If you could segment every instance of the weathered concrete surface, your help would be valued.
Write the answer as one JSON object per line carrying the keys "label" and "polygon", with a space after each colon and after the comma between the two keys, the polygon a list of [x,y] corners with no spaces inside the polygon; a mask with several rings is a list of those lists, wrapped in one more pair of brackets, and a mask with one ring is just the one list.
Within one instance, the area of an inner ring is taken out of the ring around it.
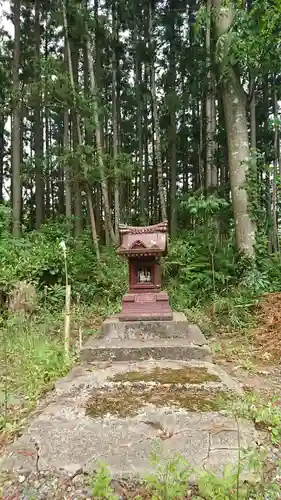
{"label": "weathered concrete surface", "polygon": [[83,347],[80,354],[81,360],[88,362],[113,360],[118,362],[154,359],[194,360],[202,360],[211,361],[211,351],[207,344],[207,340],[197,325],[190,324],[183,313],[174,312],[172,321],[163,320],[155,321],[120,321],[117,316],[113,316],[104,321],[101,330],[101,336],[98,338],[90,338]]}
{"label": "weathered concrete surface", "polygon": [[67,471],[71,474],[94,471],[100,461],[107,463],[114,477],[121,477],[135,479],[152,470],[149,460],[149,455],[154,439],[159,440],[163,451],[163,458],[179,451],[195,468],[214,469],[216,473],[220,474],[228,463],[238,464],[238,435],[242,446],[247,447],[256,441],[257,433],[252,424],[246,421],[237,422],[222,412],[193,412],[171,406],[159,407],[150,404],[139,409],[136,416],[125,418],[106,414],[102,417],[94,418],[86,415],[86,404],[97,388],[101,390],[115,385],[112,379],[116,374],[139,370],[151,371],[154,367],[177,369],[187,366],[200,366],[206,368],[219,377],[220,381],[207,383],[218,391],[224,389],[241,391],[223,371],[207,363],[162,362],[153,361],[138,363],[117,363],[102,365],[96,371],[94,366],[81,366],[74,369],[68,376],[57,383],[54,399],[30,424],[24,435],[9,447],[5,456],[0,459],[0,470],[9,470],[14,469],[28,472],[36,467],[40,470],[51,468]]}
{"label": "weathered concrete surface", "polygon": [[157,359],[191,360],[193,359],[211,361],[211,349],[206,345],[197,345],[185,339],[163,339],[147,340],[143,342],[140,340],[121,340],[108,338],[100,339],[91,338],[82,349],[80,355],[82,361],[92,362],[97,361],[131,361]]}
{"label": "weathered concrete surface", "polygon": [[144,320],[140,321],[120,321],[117,316],[112,316],[104,321],[101,330],[102,337],[108,339],[131,340],[140,340],[142,341],[167,338],[181,338],[186,339],[195,344],[201,346],[207,344],[207,341],[197,325],[190,324],[184,314],[180,312],[174,312],[172,321],[167,321],[163,320],[151,321]]}
{"label": "weathered concrete surface", "polygon": [[147,360],[149,361],[128,362],[105,362],[80,365],[72,369],[67,376],[56,382],[56,394],[61,397],[67,397],[80,391],[85,392],[86,396],[90,394],[93,389],[112,386],[113,385],[112,378],[117,375],[137,371],[149,373],[156,368],[175,370],[183,368],[205,368],[210,375],[215,375],[220,381],[212,385],[219,390],[226,390],[239,395],[244,394],[241,386],[234,381],[220,366],[204,361],[197,361],[193,360],[189,361],[155,360]]}

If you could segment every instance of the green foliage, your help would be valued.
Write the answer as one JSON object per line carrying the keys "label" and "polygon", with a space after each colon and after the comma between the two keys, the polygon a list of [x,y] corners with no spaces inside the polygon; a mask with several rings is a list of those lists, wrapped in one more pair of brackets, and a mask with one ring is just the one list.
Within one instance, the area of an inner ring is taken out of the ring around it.
{"label": "green foliage", "polygon": [[217,474],[207,473],[203,473],[200,478],[198,483],[199,493],[204,499],[209,500],[237,500],[237,498],[241,498],[238,490],[238,496],[237,493],[237,471],[233,466],[229,465],[224,469],[222,477],[217,477]]}
{"label": "green foliage", "polygon": [[231,409],[237,416],[250,419],[263,428],[269,431],[271,435],[272,443],[275,444],[280,443],[281,437],[281,417],[280,398],[276,397],[266,402],[258,396],[254,394],[250,394],[245,396],[232,404]]}
{"label": "green foliage", "polygon": [[95,499],[114,500],[118,500],[118,496],[114,495],[114,491],[111,485],[111,479],[108,468],[105,464],[100,464],[93,478],[91,488],[91,493],[93,498]]}
{"label": "green foliage", "polygon": [[[214,473],[207,472],[202,474],[199,479],[198,486],[200,496],[192,500],[199,500],[203,498],[206,500],[251,500],[278,499],[280,494],[280,487],[276,484],[274,480],[267,479],[264,475],[264,466],[267,455],[267,451],[264,449],[258,450],[254,448],[245,451],[240,450],[239,464],[236,468],[230,465],[226,466],[221,477],[219,477]],[[243,483],[241,475],[244,469],[255,474],[257,481]]]}
{"label": "green foliage", "polygon": [[21,316],[9,315],[0,325],[0,355],[1,363],[0,386],[0,406],[2,410],[6,403],[6,411],[1,411],[0,428],[4,431],[17,430],[21,425],[26,414],[36,403],[37,397],[47,389],[50,389],[57,378],[66,374],[72,362],[72,358],[68,361],[64,358],[63,342],[59,335],[55,333],[61,329],[62,317],[53,313],[46,312],[28,319]]}
{"label": "green foliage", "polygon": [[[155,472],[145,477],[145,484],[148,490],[152,495],[152,499],[156,500],[181,499],[185,499],[188,490],[192,473],[197,473],[198,477],[197,488],[198,486],[198,495],[192,497],[193,500],[246,500],[252,499],[261,500],[265,498],[278,499],[280,494],[280,488],[272,481],[265,478],[263,474],[264,464],[267,454],[266,449],[258,450],[255,448],[244,451],[238,450],[238,466],[229,465],[225,467],[222,476],[218,477],[215,473],[198,471],[194,470],[186,460],[180,454],[174,454],[168,458],[163,457],[160,444],[156,443],[150,457],[150,463],[154,468]],[[245,483],[241,480],[241,475],[244,470],[252,471],[260,480],[253,484]]]}
{"label": "green foliage", "polygon": [[11,212],[10,208],[9,208],[3,204],[0,204],[0,236],[1,240],[8,237],[9,227],[11,220]]}
{"label": "green foliage", "polygon": [[[264,500],[264,498],[275,500],[279,498],[280,492],[280,488],[274,481],[268,480],[263,476],[263,468],[266,457],[266,449],[259,452],[255,449],[242,453],[238,467],[230,466],[226,466],[221,477],[209,472],[199,472],[197,495],[190,497],[195,500]],[[183,457],[178,454],[173,454],[171,457],[164,459],[161,453],[161,448],[159,444],[155,444],[152,452],[150,455],[150,463],[154,468],[155,472],[148,475],[144,478],[144,487],[151,496],[152,500],[185,500],[188,491],[191,475],[194,471]],[[117,498],[111,485],[111,478],[108,468],[102,463],[92,479],[92,498],[113,500]],[[261,480],[252,484],[242,482],[240,476],[244,466],[249,471],[253,471]],[[142,499],[138,495],[135,499]]]}
{"label": "green foliage", "polygon": [[39,231],[28,232],[22,239],[15,240],[8,236],[1,240],[0,249],[0,266],[2,271],[0,278],[0,290],[9,292],[15,282],[25,280],[36,284],[43,300],[47,299],[49,304],[58,308],[63,307],[65,277],[63,253],[60,245],[61,241],[65,241],[67,252],[68,269],[73,298],[79,295],[81,303],[89,303],[101,301],[108,307],[114,308],[121,298],[126,286],[126,275],[127,271],[125,263],[116,257],[114,249],[103,249],[101,265],[97,265],[95,254],[93,250],[90,232],[85,231],[76,242],[68,235],[67,222],[63,220],[61,222],[45,224]]}
{"label": "green foliage", "polygon": [[172,301],[175,307],[181,309],[185,309],[197,305],[206,303],[210,298],[210,294],[218,293],[224,289],[228,289],[233,284],[237,281],[235,274],[235,252],[233,247],[229,245],[216,245],[215,237],[211,237],[208,244],[206,246],[205,236],[203,232],[198,231],[196,234],[190,231],[171,244],[168,256],[164,265],[164,275],[169,278],[168,286]]}
{"label": "green foliage", "polygon": [[201,194],[181,200],[182,217],[189,218],[192,228],[188,231],[182,231],[180,237],[171,244],[164,268],[164,274],[170,276],[169,289],[174,307],[184,309],[200,304],[204,304],[210,299],[210,295],[216,295],[223,291],[228,291],[230,287],[237,283],[237,277],[235,272],[236,256],[232,234],[227,238],[220,236],[218,230],[221,218],[228,209],[228,204],[225,200],[214,195],[210,195],[207,199]]}
{"label": "green foliage", "polygon": [[[181,203],[182,216],[190,218],[191,228],[181,232],[178,238],[170,243],[168,256],[163,261],[164,286],[169,290],[173,308],[180,310],[187,310],[196,307],[204,307],[212,301],[216,312],[226,325],[229,317],[229,327],[234,328],[251,323],[251,316],[260,293],[281,289],[281,265],[278,255],[268,256],[264,246],[260,244],[255,265],[236,253],[232,228],[226,235],[220,235],[218,230],[228,210],[228,204],[223,200],[211,195],[207,201],[201,197],[191,197]],[[75,242],[68,232],[68,222],[64,219],[43,225],[39,231],[26,232],[21,239],[12,239],[7,230],[10,220],[10,211],[2,205],[0,215],[0,230],[2,234],[0,246],[0,292],[9,293],[16,282],[23,280],[34,283],[38,291],[38,297],[45,306],[49,305],[59,311],[64,305],[65,274],[63,253],[60,244],[63,240],[66,245],[69,279],[72,291],[72,298],[84,304],[93,304],[108,312],[115,312],[120,305],[121,298],[127,287],[127,263],[116,256],[115,249],[101,247],[101,263],[97,265],[90,232],[87,228]]]}
{"label": "green foliage", "polygon": [[251,9],[245,9],[244,3],[241,2],[238,9],[236,9],[233,30],[235,34],[232,49],[238,60],[249,70],[254,74],[262,72],[266,73],[269,69],[274,72],[274,67],[278,71],[280,63],[280,54],[278,48],[280,41],[280,35],[278,27],[280,22],[280,3],[276,0],[272,1],[266,0],[254,0],[251,4]]}
{"label": "green foliage", "polygon": [[171,500],[184,498],[187,490],[190,476],[192,470],[184,458],[180,454],[175,454],[163,462],[161,459],[161,446],[156,442],[150,456],[150,462],[155,470],[154,474],[145,475],[145,481],[152,496],[152,500]]}
{"label": "green foliage", "polygon": [[215,315],[215,321],[227,331],[243,331],[252,327],[256,326],[255,310],[258,303],[258,297],[256,293],[250,289],[240,287],[234,288],[225,294],[222,293],[212,297],[213,301],[212,308]]}

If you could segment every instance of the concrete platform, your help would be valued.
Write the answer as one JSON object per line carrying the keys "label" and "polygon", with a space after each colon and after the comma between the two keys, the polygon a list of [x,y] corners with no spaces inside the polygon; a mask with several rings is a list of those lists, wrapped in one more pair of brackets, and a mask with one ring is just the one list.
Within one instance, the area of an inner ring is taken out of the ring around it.
{"label": "concrete platform", "polygon": [[211,361],[211,349],[206,345],[197,345],[185,339],[168,339],[162,340],[158,339],[146,341],[134,340],[122,340],[107,338],[98,340],[93,338],[88,341],[82,349],[80,353],[80,357],[82,361],[92,362],[97,361],[130,361],[156,359],[190,360],[193,359]]}
{"label": "concrete platform", "polygon": [[112,360],[116,361],[145,360],[152,358],[159,359],[189,360],[193,359],[211,361],[211,352],[207,344],[207,341],[197,325],[190,324],[183,313],[174,312],[172,321],[161,320],[159,321],[121,321],[118,317],[113,316],[104,321],[101,330],[101,336],[98,338],[94,337],[89,339],[82,349],[80,355],[82,360],[87,362]]}
{"label": "concrete platform", "polygon": [[117,316],[112,316],[105,320],[102,325],[101,332],[102,337],[108,339],[133,340],[139,340],[144,341],[149,340],[170,338],[181,338],[186,339],[198,345],[203,345],[207,343],[206,339],[197,325],[190,324],[184,314],[180,312],[173,312],[173,320],[155,320],[151,321],[147,320],[135,321],[120,321]]}
{"label": "concrete platform", "polygon": [[[23,435],[9,447],[5,455],[0,458],[0,471],[15,470],[24,473],[34,470],[44,471],[50,468],[66,471],[71,475],[94,472],[100,462],[107,463],[114,478],[137,480],[154,470],[149,461],[149,455],[155,442],[159,443],[162,453],[163,460],[176,452],[182,454],[195,469],[193,477],[196,481],[196,470],[212,470],[221,475],[226,464],[237,465],[239,441],[242,447],[252,445],[259,437],[252,423],[242,420],[238,422],[222,411],[187,409],[185,403],[181,406],[176,394],[185,395],[188,404],[190,394],[203,393],[209,397],[213,394],[227,393],[238,394],[241,390],[222,369],[208,363],[164,361],[149,361],[151,362],[101,364],[97,366],[86,365],[75,368],[63,379],[58,381],[52,402],[32,420]],[[113,404],[111,408],[100,405],[100,398],[104,396],[104,404],[112,396],[127,415],[123,417]],[[134,396],[132,400],[121,401],[119,397],[127,397],[131,390]],[[166,394],[170,390],[171,400],[161,398],[161,393]],[[144,401],[140,399],[144,393],[154,397]],[[140,403],[130,411],[137,399]],[[169,383],[167,377],[171,377],[173,382]],[[161,384],[159,376],[166,382]],[[155,397],[159,390],[159,398]]]}

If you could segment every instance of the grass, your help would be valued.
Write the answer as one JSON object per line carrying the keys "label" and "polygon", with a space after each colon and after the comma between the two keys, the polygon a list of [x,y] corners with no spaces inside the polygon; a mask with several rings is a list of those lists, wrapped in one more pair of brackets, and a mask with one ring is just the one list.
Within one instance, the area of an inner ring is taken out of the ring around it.
{"label": "grass", "polygon": [[26,416],[36,406],[37,398],[52,388],[56,379],[67,373],[73,360],[65,360],[61,336],[62,314],[52,314],[45,312],[31,318],[25,318],[21,316],[11,315],[6,322],[2,322],[0,332],[1,336],[0,353],[1,365],[0,374],[0,403],[1,407],[0,428],[2,428],[2,436],[9,432],[15,432],[19,430]]}
{"label": "grass", "polygon": [[51,310],[46,307],[41,307],[36,314],[26,317],[22,315],[10,314],[0,317],[0,444],[11,438],[20,431],[29,413],[36,405],[39,398],[54,387],[55,381],[66,374],[76,360],[79,347],[79,329],[83,334],[83,343],[87,340],[88,336],[97,332],[106,313],[104,308],[85,307],[81,306],[73,307],[71,314],[71,356],[67,358],[64,352],[64,315],[62,311]]}
{"label": "grass", "polygon": [[[147,499],[158,500],[260,500],[268,499],[280,499],[280,489],[274,478],[266,478],[263,474],[263,467],[266,454],[265,450],[252,449],[247,451],[241,450],[238,466],[226,466],[221,477],[217,477],[216,473],[194,469],[180,454],[171,454],[164,457],[162,447],[159,442],[155,442],[150,454],[149,459],[153,472],[144,476],[142,485],[131,495],[125,491],[123,498],[133,498],[137,500]],[[90,479],[92,498],[97,499],[102,498],[110,500],[116,500],[120,497],[113,491],[109,468],[104,464],[100,464],[95,474]],[[241,477],[243,471],[251,471],[256,477],[260,476],[262,480],[258,482],[242,482]],[[196,486],[190,487],[190,481],[193,473],[199,476]]]}

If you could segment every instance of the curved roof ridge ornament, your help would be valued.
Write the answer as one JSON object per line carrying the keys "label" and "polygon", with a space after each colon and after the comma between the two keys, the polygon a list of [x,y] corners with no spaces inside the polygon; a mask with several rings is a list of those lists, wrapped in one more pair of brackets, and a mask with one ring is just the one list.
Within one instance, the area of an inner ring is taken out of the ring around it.
{"label": "curved roof ridge ornament", "polygon": [[148,226],[129,226],[125,224],[120,224],[119,226],[119,230],[121,234],[131,233],[134,234],[140,234],[144,233],[148,234],[158,232],[162,232],[166,233],[168,230],[168,224],[167,220],[162,222]]}
{"label": "curved roof ridge ornament", "polygon": [[149,226],[137,227],[120,224],[121,245],[117,250],[117,254],[122,254],[128,257],[134,255],[135,257],[149,255],[151,256],[165,254],[167,250],[168,222],[163,220],[163,222]]}

